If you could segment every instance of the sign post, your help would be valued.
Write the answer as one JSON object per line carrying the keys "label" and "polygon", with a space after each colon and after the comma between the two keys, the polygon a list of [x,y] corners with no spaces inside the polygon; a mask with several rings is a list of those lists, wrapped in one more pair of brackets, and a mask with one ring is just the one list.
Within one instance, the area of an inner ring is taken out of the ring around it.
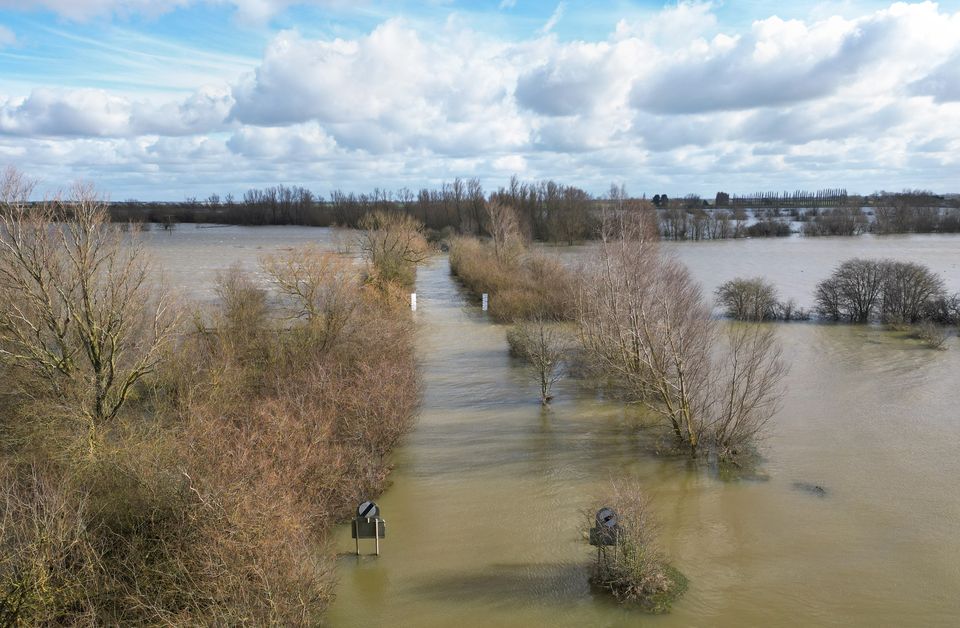
{"label": "sign post", "polygon": [[360,557],[360,539],[374,539],[376,544],[375,549],[376,555],[379,556],[380,543],[379,542],[381,538],[385,538],[385,521],[379,517],[379,508],[373,501],[365,501],[357,507],[357,516],[352,522],[352,536],[356,542],[356,554]]}
{"label": "sign post", "polygon": [[606,547],[613,546],[616,558],[617,546],[619,543],[619,536],[618,515],[612,508],[604,507],[599,510],[595,516],[596,526],[590,529],[589,540],[590,544],[598,548],[598,564],[606,555]]}

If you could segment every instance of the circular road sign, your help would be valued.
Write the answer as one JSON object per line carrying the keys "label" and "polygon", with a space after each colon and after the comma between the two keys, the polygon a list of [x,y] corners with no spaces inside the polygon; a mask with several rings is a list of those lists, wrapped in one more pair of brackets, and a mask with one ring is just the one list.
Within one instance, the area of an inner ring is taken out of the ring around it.
{"label": "circular road sign", "polygon": [[373,501],[365,501],[359,505],[357,511],[360,518],[376,518],[379,514],[379,508]]}

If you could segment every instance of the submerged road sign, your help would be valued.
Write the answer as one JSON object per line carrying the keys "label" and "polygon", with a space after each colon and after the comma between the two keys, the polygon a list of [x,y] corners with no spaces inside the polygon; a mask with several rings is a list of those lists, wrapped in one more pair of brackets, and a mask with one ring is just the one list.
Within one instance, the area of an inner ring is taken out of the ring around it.
{"label": "submerged road sign", "polygon": [[385,521],[379,517],[379,508],[373,501],[364,501],[357,508],[357,516],[352,522],[352,536],[356,541],[356,552],[359,557],[360,553],[360,539],[375,539],[376,543],[376,554],[379,555],[380,538],[385,538]]}
{"label": "submerged road sign", "polygon": [[597,512],[595,517],[596,521],[596,527],[590,529],[590,544],[598,547],[611,546],[615,546],[618,542],[619,538],[618,517],[616,512],[610,508],[604,507]]}

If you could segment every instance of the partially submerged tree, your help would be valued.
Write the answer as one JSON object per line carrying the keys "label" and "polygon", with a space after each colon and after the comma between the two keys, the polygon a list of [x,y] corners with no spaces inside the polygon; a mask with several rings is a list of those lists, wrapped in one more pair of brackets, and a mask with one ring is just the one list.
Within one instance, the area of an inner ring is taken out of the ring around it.
{"label": "partially submerged tree", "polygon": [[334,343],[358,306],[360,296],[356,269],[350,260],[338,255],[322,251],[313,245],[280,254],[269,255],[261,258],[261,266],[287,305],[291,318],[307,321],[310,331],[321,334],[321,347],[326,348]]}
{"label": "partially submerged tree", "polygon": [[740,320],[755,321],[771,320],[780,317],[780,305],[775,286],[761,277],[754,278],[737,278],[726,282],[717,288],[716,293],[717,302],[725,311],[728,317]]}
{"label": "partially submerged tree", "polygon": [[712,320],[699,288],[681,263],[660,253],[641,218],[629,216],[605,217],[598,259],[588,268],[582,286],[578,318],[581,340],[589,359],[599,371],[618,383],[632,398],[647,405],[651,411],[662,417],[680,445],[693,455],[712,449],[725,458],[746,448],[776,409],[785,370],[772,332],[754,325],[732,330],[728,347],[718,345],[717,323]]}
{"label": "partially submerged tree", "polygon": [[539,386],[541,403],[547,405],[553,398],[551,392],[552,386],[563,377],[562,366],[567,352],[565,336],[555,323],[551,324],[542,318],[536,318],[530,321],[522,321],[515,324],[507,333],[507,338],[512,354],[524,360],[528,365]]}
{"label": "partially submerged tree", "polygon": [[368,264],[369,277],[376,282],[383,284],[395,283],[407,287],[412,286],[415,278],[416,266],[426,261],[429,256],[429,248],[423,233],[423,224],[410,215],[384,211],[376,211],[365,215],[360,221],[359,226],[362,230],[359,246]]}
{"label": "partially submerged tree", "polygon": [[60,400],[65,406],[78,407],[89,423],[91,443],[97,427],[117,416],[137,383],[153,372],[176,324],[167,294],[157,286],[142,243],[110,223],[105,202],[88,185],[75,186],[71,199],[29,203],[32,184],[11,168],[0,182],[0,359],[25,376],[23,393]]}
{"label": "partially submerged tree", "polygon": [[863,323],[878,319],[891,324],[907,324],[916,322],[947,301],[942,280],[926,267],[916,263],[891,260],[863,259],[855,258],[842,262],[828,278],[818,284],[816,291],[817,308],[821,315],[832,320]]}

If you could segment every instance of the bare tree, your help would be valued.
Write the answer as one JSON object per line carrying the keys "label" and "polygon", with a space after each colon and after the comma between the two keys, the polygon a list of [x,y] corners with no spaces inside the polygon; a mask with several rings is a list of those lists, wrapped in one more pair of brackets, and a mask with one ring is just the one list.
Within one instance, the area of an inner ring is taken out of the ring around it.
{"label": "bare tree", "polygon": [[655,242],[648,238],[649,226],[631,215],[606,216],[601,232],[600,259],[588,273],[581,296],[579,318],[581,341],[599,368],[621,382],[625,389],[668,422],[678,440],[695,453],[700,445],[704,427],[710,341],[713,325],[696,285],[684,267],[674,260],[660,255]]}
{"label": "bare tree", "polygon": [[719,362],[716,399],[712,412],[710,431],[719,456],[726,459],[732,459],[758,438],[768,421],[778,411],[780,399],[779,389],[781,380],[787,375],[787,367],[782,358],[782,352],[772,328],[754,324],[733,324],[728,327],[726,335],[727,350],[720,355]]}
{"label": "bare tree", "polygon": [[855,258],[843,262],[828,279],[817,285],[816,296],[818,308],[821,314],[835,320],[845,319],[851,322],[863,323],[869,321],[880,302],[882,294],[885,268],[883,261]]}
{"label": "bare tree", "polygon": [[322,334],[321,348],[326,348],[332,344],[349,321],[359,303],[358,279],[356,270],[350,261],[338,255],[321,251],[316,246],[306,246],[282,254],[264,256],[261,260],[261,266],[281,295],[290,305],[291,317],[307,321],[314,330]]}
{"label": "bare tree", "polygon": [[486,203],[485,210],[486,216],[485,227],[492,239],[497,260],[502,265],[512,265],[523,251],[524,247],[523,239],[516,212],[510,205],[496,201]]}
{"label": "bare tree", "polygon": [[662,255],[647,235],[650,227],[641,223],[625,224],[625,217],[605,217],[598,257],[582,284],[578,317],[581,342],[596,368],[618,382],[634,398],[642,402],[666,421],[679,443],[695,456],[709,443],[722,458],[736,454],[759,433],[775,409],[785,371],[773,333],[758,327],[732,330],[728,348],[718,347],[716,326],[697,286],[684,266],[672,258]]}
{"label": "bare tree", "polygon": [[780,308],[776,288],[770,283],[759,277],[747,279],[737,278],[726,282],[718,287],[715,294],[719,305],[725,309],[728,316],[740,320],[760,321],[778,318]]}
{"label": "bare tree", "polygon": [[359,225],[363,232],[359,238],[359,246],[367,261],[371,276],[382,282],[395,282],[406,286],[413,285],[416,266],[426,261],[429,256],[429,249],[423,234],[423,224],[409,215],[382,211],[365,214]]}
{"label": "bare tree", "polygon": [[898,324],[915,323],[923,317],[930,303],[946,297],[943,281],[927,267],[917,263],[887,261],[884,265],[881,310],[884,322]]}
{"label": "bare tree", "polygon": [[551,324],[540,317],[534,320],[519,322],[508,331],[507,337],[512,353],[526,362],[539,385],[541,403],[547,405],[553,398],[551,392],[553,385],[562,378],[562,367],[567,351],[566,337],[556,324]]}
{"label": "bare tree", "polygon": [[89,422],[92,437],[96,426],[117,416],[135,385],[155,369],[162,349],[171,337],[176,323],[167,294],[152,281],[151,267],[140,240],[122,233],[109,222],[106,203],[88,185],[75,186],[71,200],[29,203],[32,184],[15,170],[7,170],[0,184],[0,361],[30,375],[42,395],[76,401]]}

